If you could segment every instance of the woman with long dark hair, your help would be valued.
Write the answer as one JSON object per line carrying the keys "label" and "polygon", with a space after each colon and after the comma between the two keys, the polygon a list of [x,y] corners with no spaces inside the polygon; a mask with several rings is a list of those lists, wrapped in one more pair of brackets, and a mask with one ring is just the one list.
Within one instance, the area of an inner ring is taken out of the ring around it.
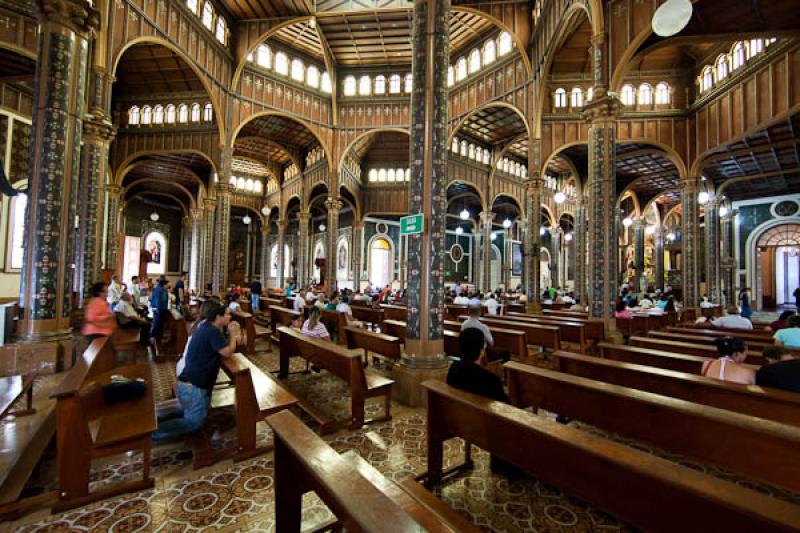
{"label": "woman with long dark hair", "polygon": [[715,339],[715,343],[719,357],[714,360],[703,362],[701,373],[704,376],[720,380],[751,385],[755,383],[755,373],[751,368],[746,368],[743,364],[746,358],[747,346],[745,342],[738,338],[730,336],[726,336]]}

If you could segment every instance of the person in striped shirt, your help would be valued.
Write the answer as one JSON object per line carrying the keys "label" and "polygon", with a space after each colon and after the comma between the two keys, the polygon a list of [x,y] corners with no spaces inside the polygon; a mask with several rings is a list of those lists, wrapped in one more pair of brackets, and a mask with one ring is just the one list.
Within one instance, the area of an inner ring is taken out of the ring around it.
{"label": "person in striped shirt", "polygon": [[302,324],[301,333],[307,336],[326,340],[330,340],[330,336],[324,324],[320,320],[320,309],[314,305],[311,309],[308,319]]}

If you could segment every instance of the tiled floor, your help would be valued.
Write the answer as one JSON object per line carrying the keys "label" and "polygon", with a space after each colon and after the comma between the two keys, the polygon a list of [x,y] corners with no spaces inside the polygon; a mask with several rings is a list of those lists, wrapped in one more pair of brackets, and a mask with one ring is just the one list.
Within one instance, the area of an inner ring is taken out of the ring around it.
{"label": "tiled floor", "polygon": [[[54,516],[44,508],[14,523],[0,523],[0,531],[40,532],[105,531],[124,532],[147,531],[167,532],[200,531],[274,531],[274,467],[271,453],[236,465],[229,460],[199,471],[192,471],[190,454],[182,442],[157,447],[154,452],[155,489],[126,495]],[[486,531],[619,531],[631,529],[614,518],[551,486],[530,478],[512,481],[490,472],[488,454],[473,447],[476,465],[474,470],[452,480],[436,491],[437,495]],[[395,405],[393,421],[368,426],[358,431],[342,431],[324,438],[339,452],[354,450],[388,477],[398,480],[424,471],[426,464],[424,411]],[[291,376],[288,386],[328,413],[340,416],[349,409],[348,392],[345,384],[323,373]],[[691,462],[656,449],[599,432],[604,435],[712,474],[742,483],[777,497],[800,504],[800,497],[778,489],[742,480],[732,474]],[[92,479],[95,484],[104,484],[139,475],[140,456],[120,456],[104,464],[97,464]],[[308,528],[332,518],[330,512],[314,494],[307,494],[304,500],[303,527]],[[156,365],[154,375],[157,397],[168,398],[174,377],[172,365]],[[44,459],[39,478],[31,481],[33,486],[52,488],[53,457]],[[452,439],[445,448],[446,465],[459,460],[463,453],[463,443]],[[232,432],[224,430],[231,418],[231,411],[214,413],[213,423],[222,428],[221,440],[229,442]],[[263,352],[253,360],[265,370],[278,367],[275,356]],[[368,415],[376,415],[382,410],[381,399],[368,403]],[[270,442],[271,436],[263,423],[259,429],[261,442]]]}

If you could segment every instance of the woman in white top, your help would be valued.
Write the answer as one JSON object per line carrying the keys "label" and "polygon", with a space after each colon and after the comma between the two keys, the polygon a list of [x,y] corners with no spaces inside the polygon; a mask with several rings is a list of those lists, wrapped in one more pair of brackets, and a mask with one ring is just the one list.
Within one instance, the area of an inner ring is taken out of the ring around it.
{"label": "woman in white top", "polygon": [[718,352],[721,357],[715,360],[703,362],[701,373],[704,376],[721,380],[749,385],[755,384],[755,372],[751,369],[744,367],[743,364],[746,358],[747,346],[741,339],[729,336],[717,338],[715,342]]}
{"label": "woman in white top", "polygon": [[317,307],[313,307],[310,312],[309,317],[304,323],[301,329],[301,333],[312,338],[317,338],[325,340],[330,340],[330,336],[324,324],[320,320],[320,309]]}

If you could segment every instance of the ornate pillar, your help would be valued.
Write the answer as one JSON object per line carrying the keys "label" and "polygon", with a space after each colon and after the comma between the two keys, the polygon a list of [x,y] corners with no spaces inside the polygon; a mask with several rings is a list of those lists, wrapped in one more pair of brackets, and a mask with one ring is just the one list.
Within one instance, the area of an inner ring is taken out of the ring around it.
{"label": "ornate pillar", "polygon": [[337,263],[337,244],[338,230],[339,212],[344,204],[334,197],[330,197],[326,200],[325,205],[327,212],[326,269],[326,288],[329,292],[337,289],[336,269]]}
{"label": "ornate pillar", "polygon": [[584,117],[592,123],[589,132],[589,263],[590,267],[588,272],[590,317],[604,319],[609,332],[614,331],[613,312],[613,303],[617,293],[617,265],[618,227],[615,214],[616,198],[615,148],[616,126],[615,117],[621,104],[616,98],[603,95],[597,96],[584,107]]}
{"label": "ornate pillar", "polygon": [[269,274],[269,263],[270,247],[269,243],[270,229],[269,219],[265,219],[261,227],[261,244],[259,264],[259,270],[260,278],[264,291],[266,291]]}
{"label": "ornate pillar", "polygon": [[529,304],[539,304],[541,300],[540,275],[541,223],[541,208],[544,189],[544,180],[540,178],[538,166],[535,171],[531,171],[531,161],[529,155],[529,175],[533,178],[525,183],[526,199],[527,237],[523,244],[524,261],[527,265],[525,287]]}
{"label": "ornate pillar", "polygon": [[699,231],[699,210],[698,195],[700,188],[700,178],[691,177],[680,180],[681,194],[681,244],[683,295],[683,303],[685,307],[697,307],[699,303],[698,297],[700,278],[700,267],[697,246]]}
{"label": "ornate pillar", "polygon": [[722,298],[722,287],[720,257],[720,232],[719,209],[720,203],[718,199],[712,198],[704,205],[705,239],[706,285],[708,296],[710,301],[716,303],[720,303]]}
{"label": "ornate pillar", "polygon": [[191,213],[183,217],[182,234],[181,270],[183,272],[189,272],[191,263],[192,232],[193,219],[192,219]]}
{"label": "ornate pillar", "polygon": [[220,181],[216,184],[217,200],[214,228],[214,244],[212,282],[213,290],[216,294],[225,291],[227,286],[228,250],[229,250],[230,232],[231,188],[228,182],[220,177]]}
{"label": "ornate pillar", "polygon": [[560,227],[550,228],[550,245],[551,261],[550,265],[551,271],[551,285],[556,288],[563,287],[561,276],[561,241],[562,233]]}
{"label": "ornate pillar", "polygon": [[736,265],[733,250],[733,222],[736,212],[731,209],[727,205],[720,209],[721,219],[721,266],[722,278],[721,289],[722,293],[721,302],[724,305],[728,305],[737,301],[734,295],[734,276]]}
{"label": "ornate pillar", "polygon": [[121,186],[110,184],[105,186],[106,198],[108,209],[108,217],[106,231],[106,255],[104,267],[107,269],[114,270],[119,266],[119,245],[122,225],[124,225],[124,217],[121,196]]}
{"label": "ornate pillar", "polygon": [[642,291],[646,290],[645,263],[645,235],[646,221],[643,217],[639,217],[634,223],[634,265],[636,273],[636,291]]}
{"label": "ornate pillar", "polygon": [[482,273],[479,289],[482,292],[487,292],[493,290],[491,286],[491,246],[492,242],[491,238],[492,232],[493,213],[490,211],[484,211],[479,214],[483,246],[482,255],[482,263],[483,267],[481,271]]}
{"label": "ornate pillar", "polygon": [[312,260],[310,259],[309,226],[311,216],[310,212],[298,212],[297,216],[299,225],[297,255],[296,263],[297,267],[297,281],[299,286],[303,286],[309,282],[311,277],[310,272],[310,264]]}
{"label": "ornate pillar", "polygon": [[202,250],[202,223],[203,209],[199,208],[194,208],[190,210],[191,230],[189,250],[189,287],[201,293],[203,288],[200,277],[200,261]]}
{"label": "ornate pillar", "polygon": [[448,102],[447,71],[449,64],[449,34],[450,0],[415,0],[413,14],[412,57],[413,90],[411,96],[411,130],[412,140],[410,151],[409,213],[421,213],[425,218],[422,233],[408,236],[408,314],[405,349],[406,353],[401,365],[396,365],[397,398],[412,406],[422,403],[421,381],[430,378],[443,378],[448,363],[444,357],[443,329],[445,228],[447,159],[449,151],[448,140]]}
{"label": "ornate pillar", "polygon": [[74,223],[77,210],[78,184],[80,174],[81,150],[89,44],[90,39],[99,26],[99,13],[84,0],[39,0],[38,55],[34,88],[33,128],[30,152],[30,169],[25,230],[25,249],[21,279],[21,305],[23,313],[18,333],[23,340],[32,342],[47,341],[59,342],[64,357],[70,345],[69,322],[71,307],[73,249],[75,240]]}
{"label": "ornate pillar", "polygon": [[[353,225],[353,232],[351,250],[352,265],[354,284],[354,290],[359,290],[360,286],[363,258],[362,260],[363,237],[364,223],[360,221],[355,221]],[[405,278],[402,282],[405,283]]]}
{"label": "ornate pillar", "polygon": [[199,289],[201,293],[206,290],[206,286],[212,282],[212,278],[214,255],[214,223],[216,208],[216,200],[213,198],[206,198],[203,202],[203,220],[201,225],[200,274],[198,277]]}
{"label": "ornate pillar", "polygon": [[663,226],[658,226],[654,235],[654,245],[655,279],[654,285],[656,289],[664,290],[665,284],[664,252],[665,232]]}
{"label": "ornate pillar", "polygon": [[284,276],[285,271],[284,268],[285,259],[284,255],[285,241],[285,234],[287,226],[288,225],[286,220],[279,220],[277,224],[278,226],[278,266],[277,285],[279,288],[283,288],[285,283]]}
{"label": "ornate pillar", "polygon": [[586,305],[586,270],[587,248],[586,221],[586,208],[583,201],[576,206],[575,229],[573,234],[574,252],[572,258],[575,277],[575,299],[582,305]]}
{"label": "ornate pillar", "polygon": [[103,212],[102,192],[105,182],[109,157],[109,147],[116,130],[110,122],[102,120],[89,120],[84,122],[83,141],[78,191],[78,231],[73,262],[75,266],[74,281],[74,289],[77,295],[76,305],[82,306],[83,301],[89,297],[89,290],[92,283],[98,280],[102,264]]}

